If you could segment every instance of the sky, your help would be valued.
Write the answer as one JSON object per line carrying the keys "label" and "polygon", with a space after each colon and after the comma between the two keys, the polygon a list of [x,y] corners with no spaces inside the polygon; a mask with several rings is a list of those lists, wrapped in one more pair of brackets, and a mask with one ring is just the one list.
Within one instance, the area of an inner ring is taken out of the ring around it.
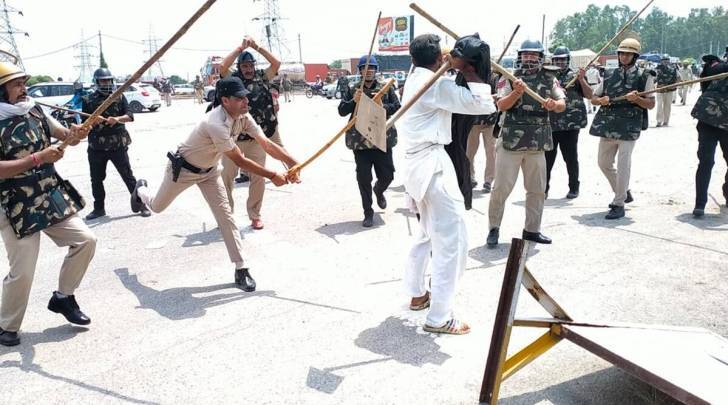
{"label": "sky", "polygon": [[[96,36],[101,30],[104,56],[113,74],[121,76],[135,72],[146,60],[144,40],[156,38],[160,48],[205,1],[199,0],[162,1],[158,0],[95,1],[87,0],[66,0],[62,3],[43,0],[7,0],[8,5],[23,12],[23,16],[11,12],[11,22],[17,30],[28,32],[29,37],[16,33],[16,41],[27,71],[31,74],[43,74],[72,80],[78,76],[78,49],[71,46],[85,38]],[[311,0],[307,1],[279,0],[280,24],[287,40],[284,60],[299,61],[298,38],[300,33],[302,60],[307,63],[329,63],[333,60],[360,56],[368,51],[378,11],[383,17],[415,14],[415,34],[436,33],[444,38],[445,34],[411,10],[408,1],[395,0],[339,1]],[[546,38],[558,19],[585,9],[590,2],[599,6],[625,4],[634,10],[640,10],[647,1],[523,0],[519,2],[418,0],[417,4],[459,35],[466,35],[478,31],[482,39],[489,43],[493,53],[499,53],[518,23],[521,27],[513,44],[529,39],[541,39],[542,15],[546,15]],[[165,75],[175,74],[192,80],[209,55],[225,56],[240,43],[245,35],[251,35],[266,48],[262,22],[252,20],[263,15],[264,2],[260,0],[218,0],[162,59],[161,67]],[[651,5],[677,16],[687,16],[691,8],[724,6],[724,0],[657,1]],[[86,43],[98,47],[97,37]],[[453,39],[444,39],[451,47]],[[92,53],[98,54],[97,48],[91,48]]]}

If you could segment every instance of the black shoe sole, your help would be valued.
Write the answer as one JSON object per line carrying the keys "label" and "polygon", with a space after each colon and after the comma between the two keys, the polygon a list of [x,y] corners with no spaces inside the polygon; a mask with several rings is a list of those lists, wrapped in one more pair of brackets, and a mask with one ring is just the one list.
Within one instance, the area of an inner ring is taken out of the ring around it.
{"label": "black shoe sole", "polygon": [[8,347],[20,345],[20,340],[18,337],[17,339],[11,340],[5,340],[7,341],[0,340],[0,345]]}

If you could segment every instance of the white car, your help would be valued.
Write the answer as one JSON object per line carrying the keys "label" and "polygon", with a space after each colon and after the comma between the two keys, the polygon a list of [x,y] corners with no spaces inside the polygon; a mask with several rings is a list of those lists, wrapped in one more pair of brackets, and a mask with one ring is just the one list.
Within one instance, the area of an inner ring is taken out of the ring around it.
{"label": "white car", "polygon": [[174,85],[174,93],[177,95],[194,95],[194,87],[188,84],[177,84],[179,85]]}
{"label": "white car", "polygon": [[124,92],[124,95],[128,101],[129,109],[132,113],[139,113],[146,109],[153,112],[159,109],[161,105],[161,98],[159,93],[152,85],[146,84],[136,83],[131,85],[128,90]]}
{"label": "white car", "polygon": [[[39,83],[31,86],[27,89],[28,95],[38,101],[46,104],[62,106],[72,99],[74,92],[73,83],[69,82],[48,82],[44,83]],[[43,107],[46,112],[50,113],[49,108]],[[87,85],[83,86],[88,89]]]}
{"label": "white car", "polygon": [[[38,83],[28,88],[28,95],[38,101],[46,104],[62,106],[71,100],[74,94],[73,83],[63,82],[48,82],[46,83]],[[161,99],[159,93],[150,85],[135,83],[128,90],[123,93],[129,104],[129,109],[134,113],[141,112],[146,109],[150,111],[156,111],[161,105]],[[88,84],[83,84],[86,93],[93,91],[93,87]],[[49,108],[43,107],[46,112],[50,113]]]}

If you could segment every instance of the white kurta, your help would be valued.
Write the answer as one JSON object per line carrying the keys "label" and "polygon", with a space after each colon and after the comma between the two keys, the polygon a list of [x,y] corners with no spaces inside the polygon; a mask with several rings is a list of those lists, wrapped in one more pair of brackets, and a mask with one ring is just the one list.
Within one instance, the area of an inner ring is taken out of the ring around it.
{"label": "white kurta", "polygon": [[[453,113],[477,115],[490,114],[496,111],[489,85],[480,83],[468,83],[469,89],[459,86],[450,78],[440,78],[403,116],[397,124],[398,136],[404,147],[406,154],[403,171],[405,189],[416,205],[421,217],[414,245],[409,254],[405,278],[407,293],[414,297],[424,295],[426,291],[425,272],[432,252],[431,303],[426,323],[431,326],[441,326],[453,317],[452,304],[457,279],[464,269],[467,256],[467,234],[463,218],[464,206],[453,164],[443,147],[452,141],[451,129]],[[431,70],[417,67],[405,83],[402,101],[404,105],[434,74]]]}

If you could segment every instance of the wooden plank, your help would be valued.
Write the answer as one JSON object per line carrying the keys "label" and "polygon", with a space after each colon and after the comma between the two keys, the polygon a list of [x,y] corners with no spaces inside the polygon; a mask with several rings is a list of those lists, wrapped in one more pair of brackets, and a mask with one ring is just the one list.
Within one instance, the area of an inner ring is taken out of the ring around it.
{"label": "wooden plank", "polygon": [[624,327],[599,327],[562,325],[562,336],[589,351],[682,402],[689,404],[725,403],[727,396],[725,386],[728,381],[728,365],[719,359],[728,355],[728,340],[706,330],[677,330]]}
{"label": "wooden plank", "polygon": [[519,295],[522,276],[528,253],[529,242],[513,238],[505,271],[488,354],[479,398],[480,402],[487,402],[494,405],[497,403],[499,389],[502,378],[502,372],[507,353],[508,346]]}
{"label": "wooden plank", "polygon": [[525,267],[523,277],[523,285],[535,300],[550,314],[555,318],[566,320],[572,320],[572,318],[568,316],[563,308],[547,293],[530,272],[527,267]]}

